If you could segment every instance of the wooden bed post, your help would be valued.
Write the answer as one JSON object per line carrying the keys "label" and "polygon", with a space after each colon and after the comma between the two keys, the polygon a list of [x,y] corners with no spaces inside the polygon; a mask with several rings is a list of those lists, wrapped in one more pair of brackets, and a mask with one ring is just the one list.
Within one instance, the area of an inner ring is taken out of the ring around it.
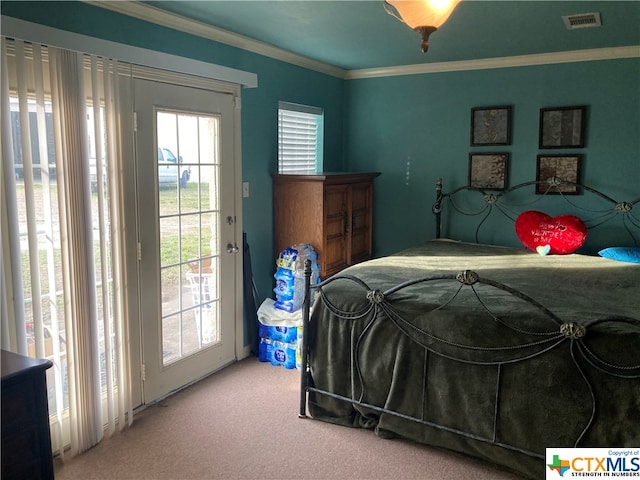
{"label": "wooden bed post", "polygon": [[443,195],[442,194],[442,179],[437,177],[436,184],[436,200],[432,207],[432,211],[435,216],[436,224],[436,238],[441,238],[441,216]]}
{"label": "wooden bed post", "polygon": [[312,272],[311,267],[311,260],[306,259],[304,269],[304,293],[302,325],[302,344],[300,347],[301,356],[300,391],[300,405],[299,418],[306,418],[306,409],[308,378],[308,348],[309,324],[311,297],[310,281]]}

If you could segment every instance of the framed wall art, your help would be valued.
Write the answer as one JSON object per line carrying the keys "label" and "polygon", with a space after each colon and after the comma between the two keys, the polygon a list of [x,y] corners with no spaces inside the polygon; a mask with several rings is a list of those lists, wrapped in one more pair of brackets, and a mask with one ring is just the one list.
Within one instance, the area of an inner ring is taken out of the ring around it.
{"label": "framed wall art", "polygon": [[507,177],[509,153],[471,153],[469,156],[469,162],[468,185],[470,189],[483,190],[505,190],[507,187]]}
{"label": "framed wall art", "polygon": [[485,146],[508,145],[511,143],[511,106],[496,106],[494,107],[480,107],[472,108],[471,113],[471,146]]}
{"label": "framed wall art", "polygon": [[579,194],[577,185],[565,184],[555,185],[548,179],[557,178],[568,182],[579,183],[580,171],[581,155],[566,154],[568,155],[537,155],[536,184],[536,194]]}
{"label": "framed wall art", "polygon": [[560,107],[544,108],[540,109],[539,128],[539,148],[543,149],[566,148],[580,148],[584,147],[585,117],[586,106],[572,106],[570,107]]}

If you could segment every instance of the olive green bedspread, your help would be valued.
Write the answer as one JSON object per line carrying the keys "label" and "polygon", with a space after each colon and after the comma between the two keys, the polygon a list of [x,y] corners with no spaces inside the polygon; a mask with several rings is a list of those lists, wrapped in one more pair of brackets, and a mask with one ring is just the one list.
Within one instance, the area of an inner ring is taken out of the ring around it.
{"label": "olive green bedspread", "polygon": [[[544,478],[546,447],[640,447],[640,266],[580,255],[543,256],[524,250],[437,240],[394,255],[353,266],[339,274],[355,276],[367,285],[348,279],[334,279],[322,288],[322,298],[315,303],[308,332],[311,387],[359,401],[359,405],[312,391],[309,396],[309,411],[313,418],[344,425],[374,429],[379,436],[405,438],[467,454],[534,478]],[[406,281],[445,274],[451,277],[468,268],[483,278],[502,283],[534,299],[550,311],[538,308],[497,287],[479,282],[469,287],[454,279],[424,281],[384,295],[366,293],[377,289],[383,292]],[[400,414],[384,413],[370,406],[383,408]]]}

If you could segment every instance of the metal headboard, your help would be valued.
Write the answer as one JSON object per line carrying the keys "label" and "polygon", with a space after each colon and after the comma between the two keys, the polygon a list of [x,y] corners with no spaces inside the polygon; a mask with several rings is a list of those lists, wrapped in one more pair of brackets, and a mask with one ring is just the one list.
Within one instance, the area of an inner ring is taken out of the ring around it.
{"label": "metal headboard", "polygon": [[[621,223],[635,246],[640,245],[640,218],[633,210],[634,206],[640,202],[640,197],[630,201],[620,201],[613,198],[592,187],[574,182],[566,181],[558,177],[551,177],[545,180],[538,180],[521,183],[502,191],[494,191],[472,188],[468,186],[463,186],[446,193],[443,190],[442,178],[438,178],[436,182],[436,199],[432,207],[432,211],[435,216],[435,226],[436,238],[442,238],[442,213],[444,200],[449,200],[453,208],[464,215],[475,216],[483,215],[476,228],[475,237],[478,243],[479,231],[484,223],[495,210],[515,222],[516,217],[523,210],[524,204],[515,205],[509,203],[508,196],[518,190],[534,185],[540,192],[528,206],[548,195],[557,195],[576,209],[588,212],[593,216],[582,219],[590,230],[619,218]],[[479,209],[474,211],[464,211],[457,207],[454,200],[457,194],[464,191],[474,193],[481,197]],[[575,198],[574,194],[564,193],[566,189],[579,193],[583,190],[603,201],[602,209],[595,210],[582,207],[575,201],[570,199]]]}

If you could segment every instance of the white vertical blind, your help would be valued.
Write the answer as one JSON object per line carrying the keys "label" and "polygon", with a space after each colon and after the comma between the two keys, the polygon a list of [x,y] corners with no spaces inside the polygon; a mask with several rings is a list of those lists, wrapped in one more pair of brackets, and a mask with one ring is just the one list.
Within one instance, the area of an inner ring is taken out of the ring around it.
{"label": "white vertical blind", "polygon": [[278,172],[282,174],[312,174],[318,171],[321,164],[322,138],[322,124],[323,114],[321,109],[302,105],[280,102],[278,113]]}
{"label": "white vertical blind", "polygon": [[2,46],[0,70],[2,77],[1,103],[2,127],[1,131],[2,155],[2,183],[0,205],[2,224],[2,277],[1,288],[2,304],[1,314],[2,348],[23,354],[27,354],[26,315],[24,302],[12,303],[8,299],[24,297],[23,286],[21,282],[15,282],[14,272],[20,272],[21,267],[20,244],[20,231],[16,226],[18,222],[18,212],[14,164],[13,140],[11,126],[11,113],[10,109],[8,64],[6,55],[7,43],[2,36]]}
{"label": "white vertical blind", "polygon": [[[75,52],[51,49],[49,53],[50,60],[57,66],[52,81],[56,89],[61,121],[58,133],[62,139],[62,148],[59,157],[65,159],[60,168],[62,187],[58,189],[60,209],[65,212],[66,222],[62,237],[62,264],[65,283],[64,297],[69,365],[69,414],[79,420],[71,423],[71,444],[80,446],[97,444],[102,436],[102,407],[100,399],[100,383],[94,380],[100,377],[98,347],[97,296],[95,285],[95,268],[93,252],[93,225],[89,176],[88,139],[82,56]],[[79,447],[77,451],[83,451],[85,447]]]}
{"label": "white vertical blind", "polygon": [[[124,257],[124,208],[121,184],[122,159],[120,142],[118,62],[62,50],[2,38],[2,201],[0,205],[3,230],[0,262],[2,310],[2,348],[54,361],[54,367],[47,372],[53,449],[63,454],[66,445],[73,454],[89,449],[101,440],[106,430],[109,434],[132,423],[131,383]],[[91,192],[89,152],[96,152],[99,179],[97,192]]]}

